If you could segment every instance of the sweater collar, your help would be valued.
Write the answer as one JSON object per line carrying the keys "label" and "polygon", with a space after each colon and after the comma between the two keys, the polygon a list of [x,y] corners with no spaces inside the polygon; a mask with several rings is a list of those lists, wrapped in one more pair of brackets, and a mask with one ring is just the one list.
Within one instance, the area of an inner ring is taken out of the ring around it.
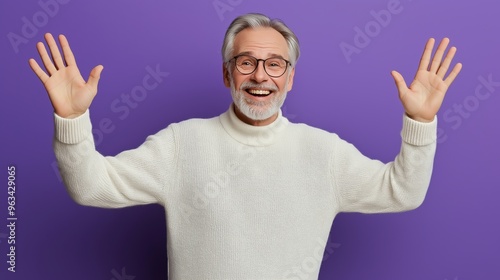
{"label": "sweater collar", "polygon": [[237,141],[243,144],[253,146],[268,146],[273,144],[288,124],[289,122],[282,114],[281,110],[279,110],[277,119],[271,124],[264,126],[253,126],[245,123],[238,118],[235,113],[233,108],[234,104],[231,104],[230,108],[224,113],[220,115],[219,119],[223,127],[228,134]]}

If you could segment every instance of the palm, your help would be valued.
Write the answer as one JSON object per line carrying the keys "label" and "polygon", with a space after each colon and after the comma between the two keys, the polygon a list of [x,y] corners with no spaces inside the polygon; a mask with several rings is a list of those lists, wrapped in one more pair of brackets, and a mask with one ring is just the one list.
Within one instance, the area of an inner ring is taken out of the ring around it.
{"label": "palm", "polygon": [[57,114],[67,116],[71,115],[76,112],[84,112],[90,105],[95,93],[92,92],[92,89],[87,86],[83,78],[76,67],[72,66],[69,66],[64,69],[59,71],[48,79],[44,85],[49,95],[49,97]]}
{"label": "palm", "polygon": [[450,40],[444,39],[439,46],[429,68],[430,59],[432,50],[435,41],[431,38],[427,43],[417,72],[414,79],[409,88],[407,87],[401,74],[395,71],[392,73],[397,85],[401,101],[407,115],[416,120],[428,122],[432,121],[440,108],[447,90],[461,69],[461,64],[457,63],[446,79],[444,77],[456,51],[456,48],[451,48],[443,61],[441,62],[444,52]]}
{"label": "palm", "polygon": [[50,60],[43,44],[39,43],[37,47],[47,72],[46,74],[32,58],[30,64],[33,70],[41,80],[48,94],[55,112],[61,117],[72,118],[83,114],[89,107],[97,92],[97,85],[102,66],[95,67],[91,72],[88,83],[83,79],[77,66],[68,43],[64,36],[59,37],[62,46],[66,63],[64,63],[55,42],[50,34],[47,34],[46,38],[50,48],[53,60]]}

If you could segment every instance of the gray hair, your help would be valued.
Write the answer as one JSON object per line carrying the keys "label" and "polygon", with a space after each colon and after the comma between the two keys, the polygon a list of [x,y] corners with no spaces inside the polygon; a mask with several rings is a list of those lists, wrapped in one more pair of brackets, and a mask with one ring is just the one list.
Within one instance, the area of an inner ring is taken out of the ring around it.
{"label": "gray hair", "polygon": [[238,17],[232,21],[226,32],[223,43],[222,50],[222,55],[224,62],[228,62],[232,57],[234,49],[234,41],[237,34],[247,28],[269,27],[274,29],[280,33],[285,39],[288,45],[290,63],[294,66],[298,60],[300,55],[300,49],[298,39],[294,33],[279,19],[271,19],[263,14],[249,13]]}

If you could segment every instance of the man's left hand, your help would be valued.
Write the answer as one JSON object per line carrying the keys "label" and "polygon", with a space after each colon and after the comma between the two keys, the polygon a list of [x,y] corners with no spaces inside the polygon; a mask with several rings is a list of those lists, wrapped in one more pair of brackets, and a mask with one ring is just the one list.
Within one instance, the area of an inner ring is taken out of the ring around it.
{"label": "man's left hand", "polygon": [[449,38],[444,38],[439,45],[431,61],[431,56],[435,40],[431,37],[427,42],[419,64],[418,70],[412,83],[408,89],[404,79],[401,74],[396,71],[391,72],[398,89],[400,99],[407,115],[414,120],[422,122],[432,122],[442,103],[445,95],[449,87],[460,72],[462,67],[461,63],[456,64],[446,78],[445,77],[456,51],[455,47],[450,48],[443,60],[444,53],[449,43]]}

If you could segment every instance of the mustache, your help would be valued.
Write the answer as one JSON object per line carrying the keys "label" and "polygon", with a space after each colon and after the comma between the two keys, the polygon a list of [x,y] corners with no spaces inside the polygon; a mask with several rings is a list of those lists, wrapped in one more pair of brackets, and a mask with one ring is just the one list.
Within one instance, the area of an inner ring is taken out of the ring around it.
{"label": "mustache", "polygon": [[262,84],[248,81],[241,84],[240,89],[240,90],[255,89],[261,90],[278,91],[278,89],[276,85],[270,84]]}

